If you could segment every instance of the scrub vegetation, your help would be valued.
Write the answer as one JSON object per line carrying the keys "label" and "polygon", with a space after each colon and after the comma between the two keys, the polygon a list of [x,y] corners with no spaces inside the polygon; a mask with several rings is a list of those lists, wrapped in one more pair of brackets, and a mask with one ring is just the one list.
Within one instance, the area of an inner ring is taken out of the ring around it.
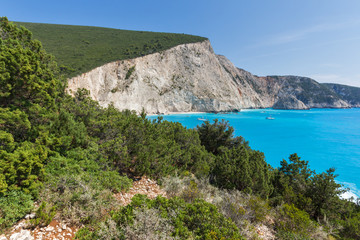
{"label": "scrub vegetation", "polygon": [[[266,226],[280,239],[360,239],[360,204],[338,197],[344,191],[335,181],[336,175],[333,168],[321,173],[311,170],[308,162],[293,154],[286,160],[281,160],[281,167],[275,169],[266,163],[264,154],[250,148],[248,142],[241,137],[234,137],[232,127],[225,121],[206,122],[194,129],[187,129],[179,123],[164,121],[160,117],[156,120],[148,120],[143,112],[140,116],[130,111],[120,112],[112,106],[103,109],[97,102],[90,99],[88,90],[79,90],[73,98],[64,92],[65,79],[53,58],[44,51],[40,42],[34,39],[29,31],[1,18],[0,23],[0,230],[4,231],[29,212],[34,212],[36,216],[32,221],[32,225],[46,225],[55,217],[72,225],[83,226],[76,235],[79,239],[259,239],[255,227]],[[142,195],[136,195],[129,206],[120,206],[113,193],[129,190],[133,178],[145,175],[158,181],[167,192],[168,198],[161,197],[151,200]],[[91,44],[92,39],[84,39]]]}
{"label": "scrub vegetation", "polygon": [[206,38],[184,34],[166,33],[124,30],[96,27],[47,24],[17,22],[18,25],[24,26],[32,32],[35,39],[41,41],[46,51],[55,56],[61,70],[69,77],[75,76],[89,71],[106,63],[110,62],[138,57],[153,53],[160,52],[181,44],[199,42],[206,40]]}

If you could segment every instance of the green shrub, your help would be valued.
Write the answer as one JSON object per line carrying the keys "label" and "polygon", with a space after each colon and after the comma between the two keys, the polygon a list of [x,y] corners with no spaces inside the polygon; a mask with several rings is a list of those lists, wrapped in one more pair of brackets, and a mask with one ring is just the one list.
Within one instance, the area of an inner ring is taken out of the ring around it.
{"label": "green shrub", "polygon": [[341,236],[345,239],[360,239],[360,213],[357,213],[357,214],[343,221],[342,222],[343,229],[341,229]]}
{"label": "green shrub", "polygon": [[[267,224],[267,219],[273,216],[272,210],[266,201],[256,196],[252,196],[236,190],[230,190],[220,189],[210,184],[207,179],[202,179],[200,180],[192,176],[193,177],[167,177],[162,179],[162,186],[168,196],[173,197],[177,196],[182,198],[188,202],[194,201],[194,198],[201,198],[210,203],[214,204],[218,209],[226,218],[230,218],[236,225],[239,229],[241,234],[247,238],[256,240],[258,235],[254,229],[254,225],[261,223]],[[193,198],[188,198],[189,194]]]}
{"label": "green shrub", "polygon": [[[36,197],[38,194],[44,178],[44,162],[47,158],[48,154],[48,150],[42,145],[35,144],[28,142],[23,142],[12,152],[0,151],[0,173],[4,188],[5,184],[7,185],[7,189],[5,191],[17,190],[21,190]],[[4,189],[1,190],[4,192]]]}
{"label": "green shrub", "polygon": [[[99,226],[92,236],[99,238],[105,232],[111,232],[118,235],[118,239],[132,239],[137,236],[141,239],[234,239],[243,239],[240,234],[238,229],[231,220],[226,218],[219,212],[215,206],[202,200],[196,199],[191,203],[187,203],[183,200],[179,198],[168,199],[161,197],[151,200],[142,195],[135,195],[132,200],[131,204],[113,213],[112,218],[115,222],[118,230],[115,231],[110,220],[105,225]],[[82,235],[87,237],[91,235],[88,230],[83,230]]]}
{"label": "green shrub", "polygon": [[[284,204],[280,208],[278,217],[276,223],[276,227],[278,231],[282,234],[286,233],[290,236],[301,236],[305,239],[309,237],[316,227],[315,223],[310,219],[309,214],[297,208],[293,205]],[[298,238],[293,238],[296,239]]]}
{"label": "green shrub", "polygon": [[135,70],[135,66],[131,66],[133,67],[130,67],[126,74],[125,79],[129,79],[132,74]]}
{"label": "green shrub", "polygon": [[31,219],[30,222],[33,226],[42,226],[40,227],[47,226],[51,222],[56,214],[56,206],[48,206],[50,205],[45,202],[42,202],[38,209],[36,210],[35,214],[35,218]]}
{"label": "green shrub", "polygon": [[32,210],[34,204],[32,200],[31,195],[26,194],[21,191],[10,191],[4,196],[0,197],[0,229],[4,229],[11,226],[16,222],[22,218]]}

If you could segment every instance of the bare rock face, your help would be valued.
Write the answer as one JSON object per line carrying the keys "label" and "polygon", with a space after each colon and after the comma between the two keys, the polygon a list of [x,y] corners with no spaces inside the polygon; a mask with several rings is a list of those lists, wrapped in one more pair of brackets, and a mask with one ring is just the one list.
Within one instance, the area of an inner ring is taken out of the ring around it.
{"label": "bare rock face", "polygon": [[[265,97],[274,100],[273,108],[282,109],[298,109],[321,108],[346,108],[350,106],[338,96],[324,86],[312,79],[306,77],[292,76],[269,76],[267,77],[259,77],[254,80],[255,84]],[[260,80],[261,84],[258,84]]]}
{"label": "bare rock face", "polygon": [[208,40],[202,42],[180,45],[165,51],[133,59],[113,62],[94,69],[89,72],[68,80],[68,92],[73,95],[78,89],[83,88],[90,90],[91,97],[105,107],[112,103],[118,110],[130,109],[140,113],[144,108],[146,113],[195,112],[202,112],[237,111],[244,108],[268,108],[272,107],[282,109],[335,108],[349,107],[348,103],[344,101],[333,91],[309,78],[293,76],[278,76],[258,77],[244,70],[235,67],[226,57],[215,54]]}
{"label": "bare rock face", "polygon": [[360,106],[360,88],[358,87],[354,87],[345,85],[329,83],[322,84],[327,87],[334,92],[344,100],[352,107],[359,108]]}
{"label": "bare rock face", "polygon": [[107,106],[111,103],[120,110],[128,109],[140,112],[143,108],[148,113],[153,113],[211,111],[226,111],[239,110],[243,108],[249,108],[262,107],[261,101],[251,87],[247,85],[240,86],[233,78],[231,71],[237,69],[229,62],[226,70],[217,56],[215,55],[209,41],[180,45],[160,53],[157,53],[134,59],[114,62],[106,64],[80,76],[70,79],[68,83],[68,91],[73,94],[78,88],[85,88],[89,90],[92,98],[98,101],[103,106]]}

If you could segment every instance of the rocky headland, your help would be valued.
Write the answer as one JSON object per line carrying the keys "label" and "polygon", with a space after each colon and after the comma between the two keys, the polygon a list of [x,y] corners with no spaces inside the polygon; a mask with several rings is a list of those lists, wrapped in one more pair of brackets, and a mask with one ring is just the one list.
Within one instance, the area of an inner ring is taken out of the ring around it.
{"label": "rocky headland", "polygon": [[140,113],[143,109],[148,114],[180,112],[207,112],[238,111],[242,109],[256,108],[295,109],[324,108],[340,108],[359,107],[359,102],[354,102],[346,98],[329,85],[321,84],[310,78],[295,76],[276,76],[258,77],[242,69],[235,67],[225,56],[215,55],[209,40],[199,42],[180,45],[164,51],[133,59],[111,62],[68,80],[68,92],[74,94],[78,89],[83,88],[90,90],[91,97],[105,107],[112,103],[118,110],[130,109]]}

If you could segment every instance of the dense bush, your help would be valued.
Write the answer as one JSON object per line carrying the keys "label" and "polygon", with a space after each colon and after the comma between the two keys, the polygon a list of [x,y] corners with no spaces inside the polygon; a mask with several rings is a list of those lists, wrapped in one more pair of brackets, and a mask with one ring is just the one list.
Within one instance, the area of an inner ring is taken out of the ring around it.
{"label": "dense bush", "polygon": [[263,153],[251,149],[246,141],[241,137],[234,137],[233,134],[234,130],[229,124],[229,123],[223,120],[220,122],[216,119],[212,125],[207,121],[197,127],[201,143],[206,149],[215,155],[215,162],[210,174],[212,182],[219,187],[229,189],[236,189],[265,197],[269,196],[272,190],[272,187],[270,181],[271,174],[269,165],[265,162],[265,158]]}
{"label": "dense bush", "polygon": [[169,197],[179,197],[190,203],[199,198],[203,199],[208,202],[214,204],[225,217],[231,219],[239,229],[241,235],[249,239],[257,239],[258,235],[253,226],[260,224],[268,224],[268,219],[273,219],[273,212],[266,201],[258,197],[246,194],[237,190],[228,190],[220,189],[210,184],[208,180],[204,179],[200,180],[190,176],[186,176],[184,177],[167,177],[162,180],[162,186]]}
{"label": "dense bush", "polygon": [[286,233],[295,235],[300,236],[303,238],[309,238],[311,233],[313,232],[316,226],[311,220],[309,215],[305,212],[298,209],[293,205],[284,204],[280,207],[276,226],[279,233],[282,234]]}
{"label": "dense bush", "polygon": [[[140,239],[146,239],[146,236],[152,237],[152,239],[164,239],[167,237],[173,237],[181,239],[243,239],[239,233],[238,229],[231,220],[226,218],[220,214],[215,206],[202,200],[197,199],[192,203],[187,203],[183,200],[179,198],[168,199],[161,197],[151,200],[142,195],[136,195],[132,200],[131,204],[113,213],[112,218],[115,222],[119,233],[118,239],[132,239],[131,236],[144,236]],[[104,227],[102,226],[99,231],[91,236],[94,240],[97,236]],[[84,235],[86,240],[89,236],[81,232],[77,235],[82,239],[80,236]],[[144,213],[150,213],[145,219]],[[157,225],[148,225],[153,222]],[[165,231],[168,235],[163,235]]]}
{"label": "dense bush", "polygon": [[23,217],[33,209],[33,201],[31,200],[31,196],[21,191],[10,191],[4,196],[0,197],[0,232],[2,232],[1,230],[11,226]]}
{"label": "dense bush", "polygon": [[356,213],[355,215],[343,221],[342,224],[343,228],[341,230],[342,235],[344,238],[345,239],[360,239],[360,213]]}

